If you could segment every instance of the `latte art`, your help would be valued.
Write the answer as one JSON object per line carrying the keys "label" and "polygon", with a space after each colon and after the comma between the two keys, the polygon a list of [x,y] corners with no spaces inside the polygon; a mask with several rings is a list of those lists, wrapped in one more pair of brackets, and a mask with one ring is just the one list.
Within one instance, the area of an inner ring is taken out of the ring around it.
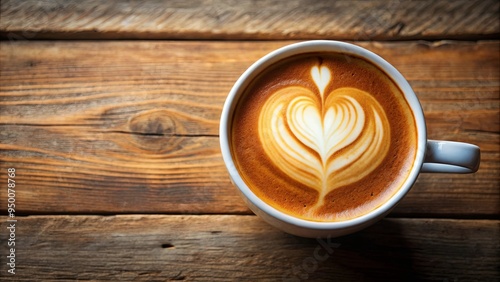
{"label": "latte art", "polygon": [[255,195],[277,210],[296,217],[314,221],[340,221],[355,218],[367,213],[383,204],[399,190],[407,178],[414,162],[417,137],[417,132],[411,110],[401,90],[384,72],[370,62],[348,54],[328,52],[302,54],[284,59],[268,67],[254,77],[245,88],[235,108],[231,129],[231,148],[237,169],[243,180]]}
{"label": "latte art", "polygon": [[278,90],[270,96],[263,106],[259,117],[258,128],[259,138],[263,148],[275,166],[296,181],[316,190],[319,194],[319,198],[313,208],[322,206],[324,198],[329,192],[362,179],[380,165],[389,150],[390,138],[390,127],[386,114],[378,102],[367,92],[351,87],[342,87],[325,94],[325,89],[335,77],[326,66],[312,66],[311,77],[317,89],[310,89],[300,86],[289,86]]}

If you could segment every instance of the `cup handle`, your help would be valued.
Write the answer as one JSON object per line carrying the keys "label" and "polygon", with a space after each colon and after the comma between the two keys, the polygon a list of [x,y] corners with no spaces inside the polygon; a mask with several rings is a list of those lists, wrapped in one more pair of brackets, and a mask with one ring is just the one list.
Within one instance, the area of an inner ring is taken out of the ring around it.
{"label": "cup handle", "polygon": [[427,149],[425,159],[422,167],[421,172],[442,173],[473,173],[478,170],[480,161],[480,150],[478,146],[466,143],[449,141],[431,140],[427,140]]}

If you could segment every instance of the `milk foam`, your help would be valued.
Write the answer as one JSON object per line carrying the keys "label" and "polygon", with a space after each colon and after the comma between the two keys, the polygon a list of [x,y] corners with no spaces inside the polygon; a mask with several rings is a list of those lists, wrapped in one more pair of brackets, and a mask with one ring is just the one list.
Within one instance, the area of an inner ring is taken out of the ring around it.
{"label": "milk foam", "polygon": [[277,90],[265,103],[260,113],[258,126],[259,138],[266,153],[278,168],[295,180],[318,191],[319,199],[315,207],[322,206],[324,198],[328,193],[340,187],[356,182],[373,171],[382,161],[389,149],[390,141],[390,129],[387,117],[382,107],[369,93],[350,87],[338,88],[328,93],[324,92],[333,79],[331,71],[325,66],[313,66],[310,73],[317,89],[310,89],[300,86],[290,86]]}

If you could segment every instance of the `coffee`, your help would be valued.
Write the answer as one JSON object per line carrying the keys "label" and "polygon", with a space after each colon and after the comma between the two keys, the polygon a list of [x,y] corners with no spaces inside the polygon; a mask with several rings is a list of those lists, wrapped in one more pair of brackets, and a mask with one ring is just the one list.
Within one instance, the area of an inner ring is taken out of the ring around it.
{"label": "coffee", "polygon": [[411,110],[400,89],[382,70],[364,59],[340,53],[309,53],[291,57],[274,64],[255,77],[244,92],[236,107],[231,128],[231,149],[236,166],[246,184],[257,196],[276,209],[296,217],[316,221],[337,221],[351,219],[370,212],[388,200],[403,184],[410,172],[416,155],[417,130]]}

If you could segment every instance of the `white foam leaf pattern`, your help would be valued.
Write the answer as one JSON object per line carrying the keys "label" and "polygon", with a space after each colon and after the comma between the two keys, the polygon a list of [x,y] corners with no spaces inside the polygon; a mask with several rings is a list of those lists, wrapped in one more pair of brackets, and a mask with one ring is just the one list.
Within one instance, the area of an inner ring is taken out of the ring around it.
{"label": "white foam leaf pattern", "polygon": [[268,99],[262,109],[259,119],[259,136],[265,151],[276,166],[285,173],[295,180],[318,191],[319,195],[318,206],[327,194],[335,189],[358,181],[374,170],[380,163],[389,150],[390,138],[390,132],[389,123],[383,109],[377,101],[368,93],[358,89],[349,87],[339,88],[329,93],[324,97],[323,93],[331,79],[330,71],[323,65],[320,69],[316,66],[311,69],[311,75],[318,88],[319,93],[307,88],[298,86],[291,86],[278,90]]}
{"label": "white foam leaf pattern", "polygon": [[311,75],[320,92],[321,97],[325,96],[324,95],[324,91],[331,79],[331,74],[329,69],[325,66],[317,67],[319,66],[314,66],[311,70]]}

